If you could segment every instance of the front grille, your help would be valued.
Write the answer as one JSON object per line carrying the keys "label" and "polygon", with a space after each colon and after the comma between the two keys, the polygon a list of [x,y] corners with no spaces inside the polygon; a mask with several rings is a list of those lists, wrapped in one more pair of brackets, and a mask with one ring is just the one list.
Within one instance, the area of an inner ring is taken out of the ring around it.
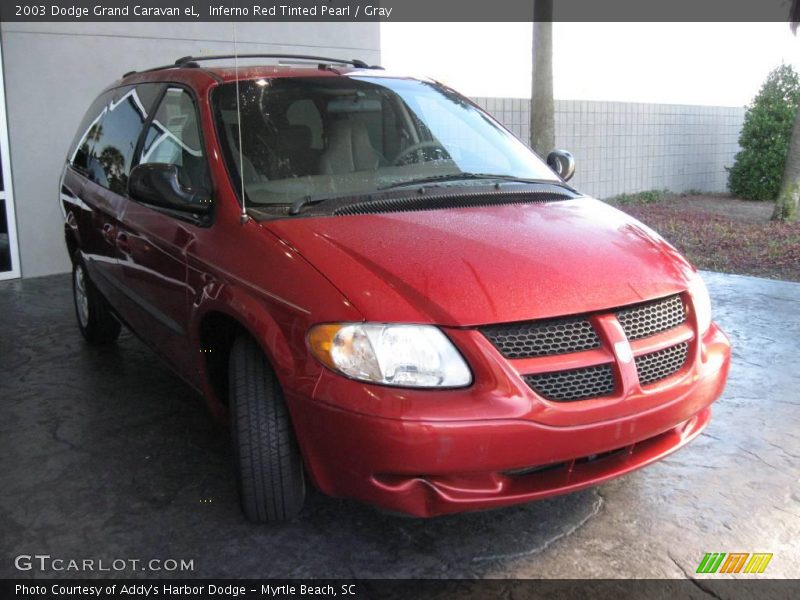
{"label": "front grille", "polygon": [[600,365],[585,368],[524,376],[526,383],[536,392],[549,400],[563,402],[573,401],[612,395],[615,391],[615,384],[611,365]]}
{"label": "front grille", "polygon": [[[596,320],[595,316],[602,313],[615,315],[629,342],[672,330],[677,335],[675,328],[685,323],[687,319],[686,309],[679,294],[630,306],[562,318],[541,320],[486,326],[479,329],[506,359],[519,359],[573,355],[580,352],[599,348],[603,345],[594,324],[601,326],[604,320]],[[550,369],[569,366],[568,370],[554,370],[544,373],[522,375],[527,385],[542,397],[555,402],[569,402],[610,396],[618,392],[615,377],[616,364],[612,363],[578,368],[581,356],[566,356],[562,364],[558,358],[550,359]],[[689,342],[683,342],[658,351],[635,357],[635,364],[641,386],[646,386],[667,378],[681,370],[687,362]]]}
{"label": "front grille", "polygon": [[685,322],[686,316],[684,305],[678,294],[655,301],[637,305],[617,311],[616,315],[629,340],[635,340],[666,331]]}
{"label": "front grille", "polygon": [[535,321],[487,327],[482,329],[483,333],[501,353],[504,357],[512,359],[547,356],[575,352],[600,347],[600,341],[594,329],[586,318],[568,318],[555,320]]}
{"label": "front grille", "polygon": [[635,358],[635,362],[641,385],[648,385],[671,376],[680,370],[686,362],[688,354],[688,343],[684,342],[668,348],[648,354],[642,355]]}

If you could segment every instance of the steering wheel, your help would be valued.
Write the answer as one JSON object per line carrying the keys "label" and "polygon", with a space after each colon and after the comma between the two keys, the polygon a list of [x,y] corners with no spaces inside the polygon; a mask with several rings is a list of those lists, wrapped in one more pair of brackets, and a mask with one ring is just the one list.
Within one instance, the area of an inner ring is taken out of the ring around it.
{"label": "steering wheel", "polygon": [[426,141],[414,144],[400,151],[392,161],[391,166],[400,166],[407,163],[403,160],[412,154],[428,148],[440,149],[445,157],[449,158],[449,154],[444,146],[440,143],[436,141]]}

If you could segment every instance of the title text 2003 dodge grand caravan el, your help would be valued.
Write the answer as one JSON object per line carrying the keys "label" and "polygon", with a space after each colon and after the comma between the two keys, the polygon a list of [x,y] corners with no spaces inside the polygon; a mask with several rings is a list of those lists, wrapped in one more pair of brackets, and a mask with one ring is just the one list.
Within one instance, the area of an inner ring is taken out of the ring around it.
{"label": "title text 2003 dodge grand caravan el", "polygon": [[327,494],[363,500],[393,511],[427,516],[520,503],[591,486],[656,461],[694,439],[709,421],[710,406],[725,386],[730,354],[728,339],[711,320],[708,292],[694,268],[671,246],[645,225],[566,185],[575,165],[567,152],[554,151],[545,163],[474,103],[435,81],[398,76],[360,62],[293,56],[293,65],[214,67],[223,57],[184,58],[171,65],[128,75],[102,93],[87,112],[70,150],[60,186],[67,246],[74,265],[74,301],[80,330],[89,343],[111,343],[125,323],[204,396],[217,417],[230,419],[243,512],[254,521],[287,519],[302,509],[307,479]]}

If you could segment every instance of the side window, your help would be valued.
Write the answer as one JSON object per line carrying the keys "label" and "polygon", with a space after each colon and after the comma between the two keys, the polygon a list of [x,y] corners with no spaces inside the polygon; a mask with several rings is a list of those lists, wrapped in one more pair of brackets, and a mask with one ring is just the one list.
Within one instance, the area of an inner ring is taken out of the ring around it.
{"label": "side window", "polygon": [[185,89],[172,87],[166,91],[145,137],[140,164],[155,163],[177,165],[181,182],[185,187],[197,189],[209,187],[207,166],[203,151],[201,134],[196,107],[190,94]]}
{"label": "side window", "polygon": [[91,179],[118,194],[125,194],[127,190],[127,181],[131,166],[136,145],[147,117],[149,108],[153,104],[159,88],[159,84],[146,84],[134,87],[125,87],[114,90],[112,94],[104,95],[103,99],[107,101],[99,118],[93,121],[84,134],[85,140],[78,145],[73,164],[80,163]]}
{"label": "side window", "polygon": [[69,162],[78,171],[89,174],[90,159],[101,125],[102,120],[104,116],[111,98],[111,92],[99,96],[93,103],[83,118],[71,147]]}

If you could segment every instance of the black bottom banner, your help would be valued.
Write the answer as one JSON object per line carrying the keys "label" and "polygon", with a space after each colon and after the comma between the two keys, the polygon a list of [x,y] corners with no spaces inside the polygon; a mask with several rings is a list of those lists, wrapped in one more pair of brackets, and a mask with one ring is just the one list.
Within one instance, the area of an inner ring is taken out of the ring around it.
{"label": "black bottom banner", "polygon": [[514,600],[533,598],[560,600],[620,600],[628,598],[638,598],[674,600],[688,598],[701,598],[771,600],[800,598],[800,580],[740,579],[709,579],[674,580],[526,580],[504,579],[474,580],[413,579],[349,580],[261,580],[255,579],[233,580],[107,580],[103,579],[63,580],[1,580],[0,585],[0,599],[86,599],[198,598],[233,599],[340,598],[347,600],[382,598],[404,600],[456,598],[460,600],[495,598]]}

